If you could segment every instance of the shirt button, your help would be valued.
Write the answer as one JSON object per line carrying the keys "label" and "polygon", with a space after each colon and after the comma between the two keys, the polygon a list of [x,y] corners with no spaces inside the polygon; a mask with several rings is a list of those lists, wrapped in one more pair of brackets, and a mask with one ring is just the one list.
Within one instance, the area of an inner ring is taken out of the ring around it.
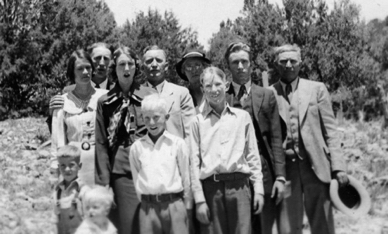
{"label": "shirt button", "polygon": [[87,125],[89,126],[90,125],[90,121],[87,121]]}
{"label": "shirt button", "polygon": [[92,134],[90,132],[88,135],[89,140],[90,139]]}
{"label": "shirt button", "polygon": [[292,162],[295,162],[296,159],[294,158],[293,157]]}

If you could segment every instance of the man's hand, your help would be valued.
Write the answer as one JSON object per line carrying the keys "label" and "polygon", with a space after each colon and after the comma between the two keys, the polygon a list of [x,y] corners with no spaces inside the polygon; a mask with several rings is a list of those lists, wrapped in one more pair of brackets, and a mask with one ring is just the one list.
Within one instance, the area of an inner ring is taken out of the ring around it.
{"label": "man's hand", "polygon": [[52,115],[55,109],[59,109],[63,108],[64,102],[64,98],[60,95],[62,94],[58,94],[56,95],[50,99],[49,108],[49,114]]}
{"label": "man's hand", "polygon": [[343,171],[338,171],[337,173],[336,171],[335,177],[339,184],[339,187],[341,187],[345,186],[349,184],[349,180],[347,174]]}
{"label": "man's hand", "polygon": [[260,213],[261,213],[262,210],[264,205],[264,199],[263,195],[259,194],[254,193],[256,194],[254,194],[254,199],[253,203],[254,207],[253,206],[254,210],[254,214],[256,215]]}
{"label": "man's hand", "polygon": [[285,186],[284,182],[276,180],[274,184],[272,189],[271,198],[275,198],[276,195],[276,205],[278,205],[282,200],[284,198]]}
{"label": "man's hand", "polygon": [[210,212],[208,207],[206,203],[207,202],[196,203],[196,216],[199,221],[203,224],[209,224],[210,222]]}

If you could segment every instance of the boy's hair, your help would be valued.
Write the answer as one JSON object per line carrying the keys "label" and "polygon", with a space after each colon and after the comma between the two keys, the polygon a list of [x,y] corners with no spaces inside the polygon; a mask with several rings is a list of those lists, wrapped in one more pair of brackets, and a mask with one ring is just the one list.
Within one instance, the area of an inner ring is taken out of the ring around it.
{"label": "boy's hair", "polygon": [[248,52],[249,60],[252,60],[251,55],[252,57],[251,50],[251,49],[248,44],[245,43],[241,41],[236,41],[238,42],[233,42],[229,44],[228,48],[226,50],[224,56],[225,63],[229,66],[229,60],[230,54],[241,51],[245,51],[247,54]]}
{"label": "boy's hair", "polygon": [[151,46],[147,46],[143,51],[143,58],[144,60],[144,56],[148,51],[155,50],[159,50],[163,51],[163,53],[165,57],[166,61],[167,59],[167,54],[165,50],[161,48],[157,45],[149,45]]}
{"label": "boy's hair", "polygon": [[212,66],[209,67],[205,69],[204,70],[200,76],[200,83],[203,84],[203,81],[206,76],[210,76],[212,77],[217,76],[221,78],[224,82],[227,82],[227,78],[225,73],[220,69],[216,67]]}
{"label": "boy's hair", "polygon": [[107,188],[103,186],[97,185],[95,185],[90,189],[86,191],[84,195],[83,200],[86,205],[92,203],[97,202],[101,202],[106,204],[109,208],[112,206],[113,202],[113,193]]}
{"label": "boy's hair", "polygon": [[57,152],[57,158],[69,157],[73,159],[78,162],[80,162],[81,152],[81,150],[76,146],[69,144],[70,145],[66,145],[59,148]]}
{"label": "boy's hair", "polygon": [[142,112],[149,111],[156,111],[161,110],[163,114],[167,114],[167,103],[165,99],[161,97],[160,96],[158,93],[153,93],[153,94],[146,96],[141,103],[141,110]]}

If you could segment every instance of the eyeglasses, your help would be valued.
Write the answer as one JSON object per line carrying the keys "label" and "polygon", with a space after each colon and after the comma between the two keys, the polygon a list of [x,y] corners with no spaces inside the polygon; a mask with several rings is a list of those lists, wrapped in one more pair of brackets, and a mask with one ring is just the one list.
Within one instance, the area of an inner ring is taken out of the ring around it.
{"label": "eyeglasses", "polygon": [[192,66],[186,65],[185,66],[185,70],[190,72],[194,70],[194,69],[198,71],[198,70],[203,69],[203,65],[201,64],[198,64],[194,65],[190,65]]}

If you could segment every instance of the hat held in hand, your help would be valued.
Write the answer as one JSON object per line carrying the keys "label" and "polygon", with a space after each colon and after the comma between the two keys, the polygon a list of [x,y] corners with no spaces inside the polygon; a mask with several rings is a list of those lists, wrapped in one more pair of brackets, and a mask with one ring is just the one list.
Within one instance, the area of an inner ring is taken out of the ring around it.
{"label": "hat held in hand", "polygon": [[343,187],[339,187],[338,181],[335,179],[332,180],[330,184],[330,197],[333,204],[336,209],[351,217],[356,217],[361,216],[367,214],[370,209],[371,205],[371,201],[368,193],[361,183],[352,176],[348,175],[349,181],[349,185]]}

